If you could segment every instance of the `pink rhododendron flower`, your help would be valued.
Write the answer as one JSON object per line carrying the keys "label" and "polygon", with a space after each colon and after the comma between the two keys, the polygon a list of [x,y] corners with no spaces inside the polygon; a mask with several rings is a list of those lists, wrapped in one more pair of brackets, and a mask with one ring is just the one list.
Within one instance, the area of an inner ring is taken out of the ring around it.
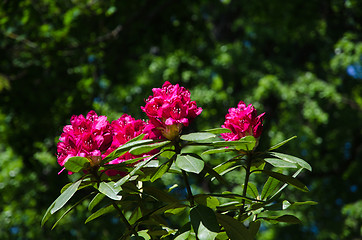
{"label": "pink rhododendron flower", "polygon": [[57,157],[58,163],[63,167],[65,163],[70,157],[78,156],[85,157],[89,159],[91,166],[95,166],[99,164],[102,158],[102,153],[106,151],[111,146],[113,138],[113,135],[110,123],[107,121],[107,117],[103,116],[98,116],[94,111],[90,111],[85,118],[82,114],[78,116],[75,115],[70,119],[71,125],[67,125],[63,128],[63,132],[59,139],[60,141],[57,146]]}
{"label": "pink rhododendron flower", "polygon": [[150,96],[146,101],[146,106],[140,108],[146,113],[149,118],[149,124],[146,130],[149,134],[151,138],[160,138],[164,137],[171,140],[179,136],[183,126],[188,126],[191,120],[197,116],[202,112],[202,108],[198,107],[197,106],[195,101],[191,101],[190,96],[190,92],[183,87],[181,87],[177,84],[173,86],[170,82],[166,81],[161,88],[153,88],[153,96]]}
{"label": "pink rhododendron flower", "polygon": [[227,128],[231,130],[231,133],[224,133],[220,135],[227,141],[235,141],[240,139],[246,136],[253,136],[257,138],[261,135],[263,127],[262,123],[264,118],[265,112],[257,116],[257,112],[255,108],[250,103],[247,107],[243,101],[240,101],[237,108],[230,108],[229,113],[225,116],[226,120],[222,126],[223,128]]}
{"label": "pink rhododendron flower", "polygon": [[[113,130],[113,135],[114,135],[112,144],[108,150],[102,155],[105,157],[115,150],[120,146],[124,144],[135,137],[139,136],[140,134],[144,133],[144,130],[147,125],[147,123],[142,120],[136,120],[127,114],[123,114],[118,120],[112,121],[111,125]],[[142,156],[136,156],[129,153],[127,153],[109,162],[108,164],[117,164],[127,160],[137,158]],[[106,175],[113,176],[117,174],[125,174],[117,170],[106,170]],[[148,138],[147,133],[144,139]],[[146,156],[148,155],[141,155]]]}

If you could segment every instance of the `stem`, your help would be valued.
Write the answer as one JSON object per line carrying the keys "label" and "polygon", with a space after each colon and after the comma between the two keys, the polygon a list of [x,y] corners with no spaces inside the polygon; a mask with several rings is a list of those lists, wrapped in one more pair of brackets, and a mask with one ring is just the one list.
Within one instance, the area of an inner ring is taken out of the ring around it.
{"label": "stem", "polygon": [[188,199],[190,203],[191,207],[194,207],[194,197],[192,193],[190,185],[188,179],[187,173],[183,170],[182,171],[182,172],[184,180],[188,194]]}
{"label": "stem", "polygon": [[[121,219],[127,227],[129,231],[133,234],[138,237],[138,234],[133,227],[128,221],[124,215],[122,211],[118,206],[115,201],[112,201],[112,203],[113,207],[117,210]],[[98,188],[101,181],[101,179],[96,170],[92,169],[91,172],[96,179],[97,181],[97,186]]]}
{"label": "stem", "polygon": [[[187,191],[188,195],[187,199],[189,200],[191,207],[194,207],[194,197],[192,193],[188,178],[187,173],[183,170],[181,170],[182,172],[183,177]],[[181,148],[178,141],[175,141],[174,144],[176,156],[177,155],[181,153]]]}
{"label": "stem", "polygon": [[[252,160],[250,153],[249,153],[245,156],[247,156],[246,160],[247,166],[245,170],[246,170],[246,173],[244,183],[243,192],[242,196],[245,197],[246,197],[247,190],[250,174],[251,176],[251,172],[250,172]],[[242,202],[242,207],[240,209],[239,220],[241,219],[241,215],[244,211],[245,213],[245,199],[243,199]]]}
{"label": "stem", "polygon": [[113,207],[117,210],[121,219],[127,227],[129,231],[133,234],[138,237],[138,234],[133,227],[128,221],[124,215],[122,211],[114,201],[112,203]]}

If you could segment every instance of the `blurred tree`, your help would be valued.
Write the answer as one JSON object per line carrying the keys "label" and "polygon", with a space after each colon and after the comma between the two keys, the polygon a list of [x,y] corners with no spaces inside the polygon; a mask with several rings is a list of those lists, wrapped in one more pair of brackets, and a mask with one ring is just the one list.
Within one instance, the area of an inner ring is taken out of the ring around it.
{"label": "blurred tree", "polygon": [[263,226],[260,239],[346,239],[361,235],[360,229],[351,224],[351,219],[361,219],[360,215],[350,212],[360,203],[358,193],[362,187],[362,181],[359,175],[362,144],[361,126],[362,116],[362,2],[355,0],[294,1],[288,2],[277,0],[252,2],[227,0],[213,1],[157,1],[73,0],[59,1],[5,0],[0,3],[0,134],[0,188],[1,192],[0,207],[1,239],[64,238],[68,236],[83,239],[105,236],[116,239],[117,233],[111,226],[117,221],[110,219],[83,226],[84,216],[80,205],[79,215],[67,218],[61,226],[52,232],[37,227],[45,210],[58,194],[60,185],[66,181],[66,175],[57,176],[59,169],[54,156],[57,136],[72,114],[87,113],[91,108],[114,119],[126,112],[138,118],[145,117],[140,108],[153,87],[160,87],[163,81],[179,82],[191,90],[193,98],[205,111],[191,127],[199,129],[218,126],[223,123],[227,108],[235,106],[241,99],[267,112],[266,125],[261,148],[293,135],[300,136],[286,151],[304,158],[314,166],[313,173],[302,176],[312,192],[307,198],[320,202],[318,206],[306,208],[301,215],[306,224],[302,226]]}

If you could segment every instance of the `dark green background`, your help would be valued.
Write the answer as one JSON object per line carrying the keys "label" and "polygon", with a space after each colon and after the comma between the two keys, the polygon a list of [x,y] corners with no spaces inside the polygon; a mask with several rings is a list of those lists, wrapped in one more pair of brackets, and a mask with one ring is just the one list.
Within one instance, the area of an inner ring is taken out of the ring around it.
{"label": "dark green background", "polygon": [[260,149],[295,135],[299,137],[283,148],[284,152],[301,157],[312,165],[314,172],[301,174],[300,179],[308,185],[310,193],[304,194],[291,190],[286,195],[293,200],[315,200],[319,205],[300,208],[298,216],[303,220],[303,225],[263,225],[258,239],[361,239],[362,231],[362,179],[360,175],[362,164],[362,2],[357,0],[334,0],[286,1],[278,0],[240,1],[224,0],[216,1],[198,0],[192,1],[158,0],[121,1],[111,0],[66,0],[62,1],[44,0],[2,0],[0,7],[0,239],[64,239],[71,237],[78,239],[116,239],[123,233],[116,218],[105,218],[83,225],[87,215],[86,206],[80,206],[54,230],[50,231],[51,224],[40,229],[40,221],[46,209],[59,194],[60,189],[69,179],[66,174],[56,175],[60,169],[55,158],[57,138],[73,114],[86,114],[91,108],[113,120],[125,112],[137,118],[146,118],[140,108],[154,87],[160,87],[165,80],[180,84],[191,90],[192,97],[204,110],[191,126],[194,131],[221,126],[228,107],[234,107],[241,100],[254,105],[260,113],[266,111],[265,128],[261,140]]}

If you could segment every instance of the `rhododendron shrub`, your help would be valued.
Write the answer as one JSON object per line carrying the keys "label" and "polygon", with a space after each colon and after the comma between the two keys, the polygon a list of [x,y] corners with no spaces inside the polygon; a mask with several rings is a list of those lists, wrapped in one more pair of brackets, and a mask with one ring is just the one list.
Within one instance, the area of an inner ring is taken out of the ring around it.
{"label": "rhododendron shrub", "polygon": [[[63,187],[60,195],[48,209],[43,218],[42,225],[69,202],[75,201],[59,218],[53,227],[79,204],[83,203],[88,198],[88,208],[91,212],[85,222],[101,220],[107,212],[117,215],[124,230],[120,239],[175,239],[226,240],[255,239],[262,222],[298,224],[302,222],[287,209],[301,205],[316,204],[312,201],[302,202],[292,201],[282,196],[281,192],[294,190],[288,187],[308,193],[308,188],[296,177],[304,170],[312,171],[311,166],[301,158],[274,151],[296,137],[290,138],[265,150],[259,149],[258,143],[263,130],[264,113],[258,115],[256,108],[241,101],[236,108],[230,108],[221,127],[183,134],[182,130],[188,127],[191,121],[196,121],[202,110],[192,99],[189,91],[183,87],[166,81],[162,87],[153,89],[153,95],[147,98],[145,106],[141,106],[148,120],[137,120],[126,114],[109,124],[106,116],[99,116],[92,110],[86,116],[80,115],[71,117],[70,125],[65,126],[59,140],[57,152],[58,163],[70,173],[75,173],[78,179]],[[190,175],[196,175],[204,183],[211,183],[221,187],[212,187],[216,192],[203,192],[195,194],[189,180]],[[225,175],[233,171],[238,171],[240,190],[233,192]],[[174,175],[174,186],[162,188],[163,184],[154,184],[165,178],[165,174]],[[173,193],[175,188],[188,194],[186,196]],[[173,221],[180,216],[187,216],[185,221]],[[250,179],[257,179],[264,184],[256,185]],[[219,162],[221,155],[226,156],[225,162]],[[76,194],[81,188],[83,194]],[[224,189],[220,193],[217,189]],[[176,214],[176,218],[169,217]]]}

